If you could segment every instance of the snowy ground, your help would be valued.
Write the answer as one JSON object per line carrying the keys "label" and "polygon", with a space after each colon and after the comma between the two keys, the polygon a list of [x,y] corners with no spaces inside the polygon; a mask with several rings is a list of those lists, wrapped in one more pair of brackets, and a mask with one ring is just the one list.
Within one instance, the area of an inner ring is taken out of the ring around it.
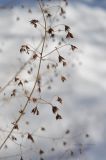
{"label": "snowy ground", "polygon": [[[69,143],[69,147],[73,143],[83,143],[80,141],[85,141],[82,135],[87,133],[90,134],[90,140],[87,141],[92,145],[84,150],[86,150],[82,156],[79,155],[73,158],[74,159],[104,160],[106,159],[106,154],[105,150],[106,146],[106,94],[106,52],[106,21],[106,12],[104,8],[99,7],[99,5],[88,5],[85,3],[81,3],[73,2],[67,10],[67,22],[72,26],[72,30],[75,36],[75,42],[78,47],[75,58],[75,67],[70,70],[71,79],[62,86],[62,84],[58,82],[58,88],[54,86],[54,88],[50,94],[47,90],[47,97],[50,99],[52,95],[60,95],[64,100],[64,107],[61,112],[64,119],[58,122],[57,123],[50,114],[48,110],[43,110],[40,118],[36,118],[36,126],[35,130],[40,126],[45,126],[49,129],[45,135],[56,137],[58,131],[58,135],[62,135],[64,131],[68,128],[70,128],[71,134]],[[25,42],[32,42],[32,46],[37,46],[38,42],[35,37],[35,33],[32,28],[27,21],[35,17],[35,12],[33,7],[32,14],[28,13],[26,9],[20,9],[16,7],[11,10],[0,10],[0,86],[4,85],[14,74],[28,57],[21,58],[19,51],[20,46]],[[7,101],[2,101],[2,95],[0,95],[0,124],[2,129],[8,128],[9,131],[12,120],[14,120],[16,116],[14,107],[17,103],[15,101],[11,102],[7,99]],[[55,157],[49,153],[46,158],[59,159],[62,150],[60,145],[60,150],[56,153]],[[17,145],[13,153],[19,153]],[[0,157],[5,156],[6,152],[1,152]],[[41,131],[38,130],[37,134],[42,135]],[[7,156],[10,155],[11,151],[7,151]],[[21,17],[19,21],[16,21],[17,17]],[[0,136],[1,142],[4,137]],[[66,156],[61,159],[68,159]],[[105,1],[102,1],[102,4],[105,4]],[[14,148],[14,144],[12,143],[12,148]],[[72,137],[77,137],[77,141],[75,138]],[[11,103],[11,109],[9,108]],[[35,124],[32,124],[34,128]]]}

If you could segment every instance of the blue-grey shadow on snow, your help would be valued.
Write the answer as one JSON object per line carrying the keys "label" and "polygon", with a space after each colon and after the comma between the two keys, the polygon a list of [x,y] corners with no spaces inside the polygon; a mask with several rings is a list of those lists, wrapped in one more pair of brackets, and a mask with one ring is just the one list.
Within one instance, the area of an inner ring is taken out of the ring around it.
{"label": "blue-grey shadow on snow", "polygon": [[[0,8],[6,7],[9,6],[7,7],[12,6],[19,6],[23,4],[26,4],[31,6],[32,4],[32,6],[37,3],[39,2],[36,0],[7,0],[9,1],[5,0],[0,0]],[[101,8],[106,9],[106,0],[69,0],[67,1],[71,4],[77,4],[81,3],[87,5],[91,7],[97,7]],[[45,1],[47,0],[43,0]]]}
{"label": "blue-grey shadow on snow", "polygon": [[106,0],[71,0],[69,1],[73,4],[77,4],[81,3],[87,5],[91,7],[96,7],[106,9]]}

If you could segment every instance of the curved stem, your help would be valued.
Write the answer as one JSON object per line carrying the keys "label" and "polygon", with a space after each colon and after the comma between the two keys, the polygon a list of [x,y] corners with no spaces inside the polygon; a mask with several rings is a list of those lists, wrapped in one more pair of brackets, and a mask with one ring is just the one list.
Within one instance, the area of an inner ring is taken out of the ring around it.
{"label": "curved stem", "polygon": [[[31,56],[21,67],[11,79],[1,88],[0,89],[0,94],[6,89],[15,78],[16,77],[17,77],[21,72],[27,65],[32,59],[33,56]],[[35,50],[35,51],[38,50],[38,49],[42,43],[42,39],[41,42],[40,42]]]}
{"label": "curved stem", "polygon": [[0,147],[0,151],[2,149],[4,145],[7,141],[13,132],[15,128],[14,126],[17,125],[18,125],[19,121],[20,121],[24,114],[23,114],[25,111],[27,107],[31,97],[35,89],[36,85],[37,84],[40,72],[41,65],[43,52],[44,51],[44,47],[46,39],[46,21],[45,17],[41,4],[40,0],[39,0],[39,4],[43,17],[45,25],[45,30],[43,42],[41,51],[41,55],[38,68],[36,79],[34,85],[28,98],[19,116],[15,122],[14,125],[5,139],[1,145]]}

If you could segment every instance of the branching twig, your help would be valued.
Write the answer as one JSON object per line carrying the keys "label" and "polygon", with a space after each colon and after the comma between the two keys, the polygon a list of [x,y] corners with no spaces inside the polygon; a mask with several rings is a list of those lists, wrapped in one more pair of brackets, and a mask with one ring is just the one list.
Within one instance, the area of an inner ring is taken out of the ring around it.
{"label": "branching twig", "polygon": [[45,30],[43,42],[41,52],[41,57],[40,57],[38,69],[36,79],[34,85],[28,98],[19,116],[15,122],[14,125],[9,133],[3,142],[0,147],[0,151],[2,149],[4,145],[7,141],[11,135],[15,128],[15,125],[16,127],[23,116],[25,114],[23,114],[25,111],[27,107],[31,97],[35,89],[36,85],[37,84],[40,72],[41,65],[43,52],[44,51],[44,47],[46,38],[46,21],[45,17],[41,4],[40,0],[39,0],[39,4],[43,17],[45,25]]}
{"label": "branching twig", "polygon": [[[16,73],[4,86],[0,88],[0,94],[8,87],[15,78],[16,77],[20,74],[27,65],[32,59],[33,56],[31,56],[21,67]],[[38,49],[42,43],[42,39],[41,41],[36,48],[35,51],[38,50]]]}

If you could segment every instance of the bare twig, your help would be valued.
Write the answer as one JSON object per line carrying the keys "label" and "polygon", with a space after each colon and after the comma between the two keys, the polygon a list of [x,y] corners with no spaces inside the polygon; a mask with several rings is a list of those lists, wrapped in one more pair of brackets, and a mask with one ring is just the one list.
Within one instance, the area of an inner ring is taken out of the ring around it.
{"label": "bare twig", "polygon": [[7,141],[13,132],[15,128],[15,125],[16,127],[23,116],[25,114],[23,114],[25,111],[29,102],[32,95],[35,89],[36,85],[37,84],[40,72],[41,65],[43,52],[44,51],[44,47],[46,39],[46,21],[44,13],[41,5],[41,1],[39,0],[39,4],[43,17],[45,25],[45,30],[43,42],[41,52],[41,57],[40,57],[38,69],[36,79],[33,87],[27,100],[22,110],[22,111],[17,119],[14,124],[14,125],[7,136],[3,142],[0,147],[0,151],[2,149],[4,145]]}
{"label": "bare twig", "polygon": [[[33,56],[31,56],[21,67],[16,73],[4,86],[0,88],[0,94],[8,87],[15,78],[16,77],[20,74],[27,65],[29,62],[30,64],[30,60],[31,61]],[[41,41],[36,48],[35,51],[38,50],[38,49],[42,43],[42,39]]]}

